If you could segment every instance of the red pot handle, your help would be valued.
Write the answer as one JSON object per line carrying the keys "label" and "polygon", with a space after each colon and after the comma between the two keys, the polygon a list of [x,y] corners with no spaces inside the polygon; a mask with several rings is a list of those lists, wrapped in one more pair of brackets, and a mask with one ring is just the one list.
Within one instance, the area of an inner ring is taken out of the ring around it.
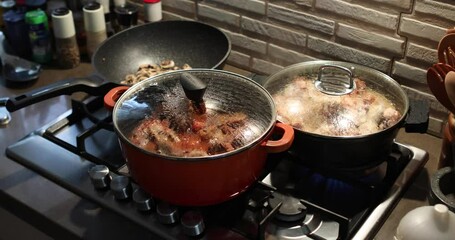
{"label": "red pot handle", "polygon": [[281,138],[277,140],[270,140],[270,139],[264,142],[264,146],[267,148],[267,152],[272,153],[277,153],[285,151],[289,149],[293,142],[294,138],[294,128],[289,125],[279,122],[277,122],[273,130],[272,135],[275,133],[281,135]]}
{"label": "red pot handle", "polygon": [[119,86],[110,90],[104,97],[104,104],[105,108],[111,111],[112,111],[115,105],[115,104],[122,94],[128,90],[129,88],[129,86]]}

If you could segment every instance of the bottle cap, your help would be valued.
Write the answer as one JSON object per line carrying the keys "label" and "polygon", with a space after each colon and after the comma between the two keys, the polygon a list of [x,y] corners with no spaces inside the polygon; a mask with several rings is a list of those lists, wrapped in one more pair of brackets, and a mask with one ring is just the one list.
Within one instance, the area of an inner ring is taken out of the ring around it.
{"label": "bottle cap", "polygon": [[104,12],[105,14],[110,13],[110,1],[108,0],[96,0],[96,2],[100,3],[103,7]]}
{"label": "bottle cap", "polygon": [[156,22],[161,20],[162,18],[162,11],[161,2],[158,0],[143,0],[144,2],[144,8],[145,12],[144,13],[144,17],[146,22]]}
{"label": "bottle cap", "polygon": [[100,32],[104,30],[105,31],[106,30],[106,26],[103,7],[102,5],[96,2],[91,2],[85,5],[84,4],[83,11],[84,15],[83,15],[85,30],[91,32]]}
{"label": "bottle cap", "polygon": [[11,10],[10,10],[3,14],[3,18],[5,22],[10,23],[16,23],[21,21],[25,22],[25,13],[21,11]]}
{"label": "bottle cap", "polygon": [[16,5],[16,2],[12,0],[5,0],[7,1],[2,1],[0,4],[0,5],[3,9],[8,10],[12,8]]}
{"label": "bottle cap", "polygon": [[63,8],[58,8],[52,11],[52,19],[54,35],[56,38],[63,39],[75,36],[75,27],[73,19],[72,11],[65,7],[61,7]]}
{"label": "bottle cap", "polygon": [[138,10],[136,6],[127,4],[128,5],[116,7],[114,10],[116,14],[117,22],[118,20],[119,25],[126,27],[131,27],[129,26],[137,25],[138,15]]}
{"label": "bottle cap", "polygon": [[116,0],[112,1],[114,2],[114,7],[122,6],[126,5],[126,0]]}
{"label": "bottle cap", "polygon": [[40,24],[44,23],[47,27],[47,16],[43,10],[37,9],[38,10],[33,10],[26,13],[25,15],[25,19],[26,23],[35,25],[36,24]]}

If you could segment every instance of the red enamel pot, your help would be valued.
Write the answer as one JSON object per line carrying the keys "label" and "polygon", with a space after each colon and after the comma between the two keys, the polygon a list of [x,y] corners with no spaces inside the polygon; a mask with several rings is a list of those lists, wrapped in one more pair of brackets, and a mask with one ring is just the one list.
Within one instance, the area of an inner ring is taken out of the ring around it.
{"label": "red enamel pot", "polygon": [[[293,127],[276,121],[276,109],[271,96],[263,87],[246,77],[221,70],[205,69],[193,69],[176,71],[158,75],[131,86],[122,86],[112,89],[105,97],[105,106],[113,111],[113,124],[119,139],[123,154],[127,162],[131,176],[138,185],[154,197],[172,204],[183,206],[203,206],[217,204],[231,199],[245,191],[256,181],[263,170],[268,153],[275,153],[285,151],[291,146],[294,138]],[[193,102],[187,98],[180,82],[183,73],[189,73],[207,85],[203,98],[206,111],[195,115]],[[203,116],[202,127],[194,122],[202,116]],[[188,139],[192,139],[195,132],[198,137],[196,141],[184,142]]]}

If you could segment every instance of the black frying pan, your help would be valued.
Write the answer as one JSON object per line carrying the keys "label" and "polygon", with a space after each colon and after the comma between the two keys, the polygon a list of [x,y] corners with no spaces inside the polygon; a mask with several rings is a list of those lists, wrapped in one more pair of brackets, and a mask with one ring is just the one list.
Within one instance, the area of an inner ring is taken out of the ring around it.
{"label": "black frying pan", "polygon": [[135,73],[141,64],[150,63],[158,64],[164,59],[173,59],[177,67],[187,63],[193,68],[221,68],[229,55],[231,48],[230,40],[222,31],[212,26],[203,23],[192,21],[161,21],[163,22],[149,23],[131,28],[118,33],[103,42],[93,55],[92,62],[96,72],[92,75],[84,78],[75,78],[62,80],[50,85],[36,89],[31,92],[11,98],[0,99],[0,106],[5,105],[8,111],[12,112],[32,104],[54,97],[62,95],[69,95],[76,92],[83,92],[97,96],[105,95],[112,88],[121,84],[126,74]]}

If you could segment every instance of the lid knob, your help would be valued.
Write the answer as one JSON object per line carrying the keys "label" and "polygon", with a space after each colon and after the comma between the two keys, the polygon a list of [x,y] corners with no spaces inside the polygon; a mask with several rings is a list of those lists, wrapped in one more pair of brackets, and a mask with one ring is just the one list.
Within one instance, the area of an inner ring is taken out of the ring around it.
{"label": "lid knob", "polygon": [[[354,77],[353,73],[354,67],[349,68],[341,66],[335,65],[327,65],[320,66],[318,73],[318,77],[314,84],[317,89],[322,92],[331,95],[335,95],[339,96],[351,93],[356,87],[353,79]],[[338,72],[331,71],[325,72],[326,69],[338,70]]]}
{"label": "lid knob", "polygon": [[448,207],[442,204],[437,204],[433,206],[423,206],[412,210],[405,215],[400,221],[397,227],[395,235],[395,239],[400,240],[413,240],[436,239],[452,239],[455,234],[455,213],[448,210]]}
{"label": "lid knob", "polygon": [[202,80],[195,76],[189,73],[186,72],[181,74],[180,83],[182,86],[184,90],[186,97],[191,100],[196,102],[200,102],[203,101],[203,96],[206,90],[207,85]]}

